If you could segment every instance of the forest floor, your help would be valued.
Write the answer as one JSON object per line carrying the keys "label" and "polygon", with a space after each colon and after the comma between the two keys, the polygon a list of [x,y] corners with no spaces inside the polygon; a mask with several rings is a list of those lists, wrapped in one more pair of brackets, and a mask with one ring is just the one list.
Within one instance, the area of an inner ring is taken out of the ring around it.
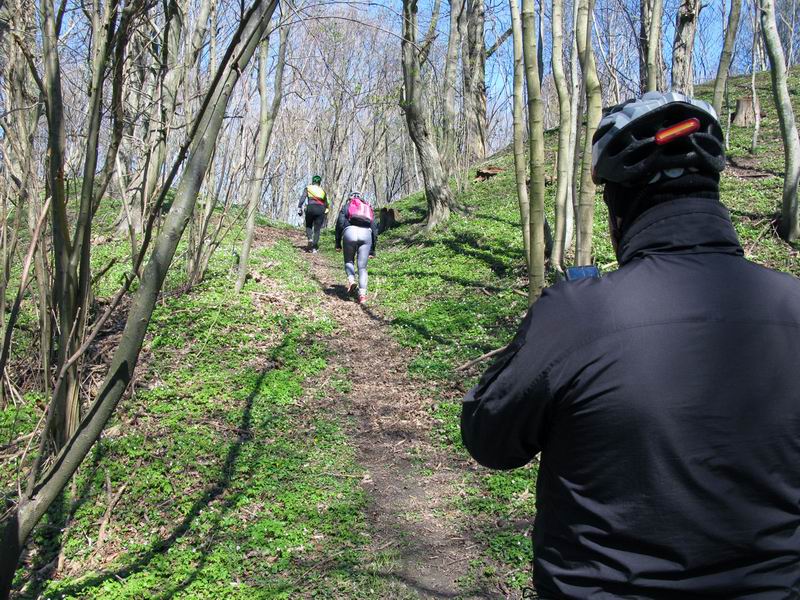
{"label": "forest floor", "polygon": [[[452,444],[464,384],[420,375],[414,365],[425,353],[400,344],[394,319],[381,304],[381,276],[373,277],[373,302],[360,306],[347,294],[340,253],[307,254],[301,230],[263,226],[258,230],[250,277],[241,295],[232,292],[229,268],[219,256],[206,281],[186,294],[166,295],[153,318],[132,398],[126,400],[92,456],[79,472],[70,494],[48,515],[31,542],[18,574],[16,598],[193,598],[520,598],[530,584],[530,546],[525,537],[533,515],[512,522],[498,517],[493,504],[477,506],[487,499],[478,485],[482,470]],[[507,480],[520,483],[523,500],[532,498],[530,470]],[[502,484],[496,499],[504,516],[514,505]],[[513,548],[513,559],[505,559],[497,544]],[[403,252],[403,242],[394,240],[395,251]]]}

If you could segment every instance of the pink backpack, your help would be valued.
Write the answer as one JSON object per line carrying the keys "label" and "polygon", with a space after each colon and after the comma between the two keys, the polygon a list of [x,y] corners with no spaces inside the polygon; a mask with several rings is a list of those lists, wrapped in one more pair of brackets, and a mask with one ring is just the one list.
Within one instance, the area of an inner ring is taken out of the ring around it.
{"label": "pink backpack", "polygon": [[374,220],[374,212],[372,206],[357,197],[353,197],[350,201],[347,213],[347,218],[351,224],[365,226],[370,226]]}

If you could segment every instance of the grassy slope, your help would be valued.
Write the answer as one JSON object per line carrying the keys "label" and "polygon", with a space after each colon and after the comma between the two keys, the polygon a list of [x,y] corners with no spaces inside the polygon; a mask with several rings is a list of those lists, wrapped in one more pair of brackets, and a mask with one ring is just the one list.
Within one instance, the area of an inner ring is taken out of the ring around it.
{"label": "grassy slope", "polygon": [[[232,293],[229,253],[220,253],[206,282],[188,294],[167,299],[155,312],[145,352],[146,361],[135,397],[123,402],[104,438],[77,474],[75,493],[54,509],[36,533],[27,567],[18,571],[19,597],[88,598],[293,598],[310,589],[320,597],[383,597],[384,583],[373,574],[382,556],[364,557],[364,549],[370,538],[362,515],[366,500],[358,482],[363,474],[339,423],[306,409],[300,400],[308,391],[308,380],[326,367],[326,337],[334,333],[334,320],[318,310],[318,287],[309,279],[307,266],[289,242],[280,242],[273,248],[256,252],[253,260],[275,281],[249,282],[240,297]],[[58,546],[63,544],[67,570],[58,581],[40,581],[29,576],[55,558]],[[106,543],[98,547],[98,531],[110,498],[125,485],[110,522]],[[253,302],[258,294],[293,299],[287,303]],[[1,475],[6,486],[13,478],[13,465],[4,465]],[[65,510],[74,515],[63,535]],[[18,420],[15,430],[27,429]]]}
{"label": "grassy slope", "polygon": [[[433,410],[440,423],[440,441],[465,457],[458,430],[459,396],[474,382],[454,370],[459,364],[506,344],[526,310],[526,298],[520,293],[526,286],[512,156],[503,153],[487,162],[506,168],[505,172],[486,182],[473,184],[457,199],[467,207],[468,214],[454,216],[446,226],[429,235],[419,235],[419,225],[425,214],[425,198],[421,192],[394,204],[405,223],[381,238],[378,259],[370,263],[372,297],[393,316],[393,331],[400,342],[418,350],[412,369],[422,385],[433,387],[438,398]],[[800,276],[798,251],[778,239],[774,227],[781,200],[783,156],[768,72],[756,77],[765,116],[756,155],[749,154],[752,129],[732,129],[729,157],[737,164],[766,173],[767,177],[745,178],[724,175],[721,188],[723,201],[730,209],[748,259]],[[484,469],[465,478],[459,504],[473,516],[492,562],[476,566],[475,576],[496,578],[500,583],[518,588],[530,579],[526,569],[531,559],[530,548],[523,535],[533,515],[536,463],[525,468],[507,473],[492,473]],[[617,267],[605,225],[607,214],[598,194],[594,233],[595,263]],[[749,94],[750,78],[735,78],[730,83],[732,99]],[[793,71],[790,81],[797,111],[800,107],[800,70]],[[547,156],[551,171],[557,135],[549,134]],[[547,189],[548,219],[552,219],[554,186]],[[711,89],[702,86],[696,94],[710,101]]]}

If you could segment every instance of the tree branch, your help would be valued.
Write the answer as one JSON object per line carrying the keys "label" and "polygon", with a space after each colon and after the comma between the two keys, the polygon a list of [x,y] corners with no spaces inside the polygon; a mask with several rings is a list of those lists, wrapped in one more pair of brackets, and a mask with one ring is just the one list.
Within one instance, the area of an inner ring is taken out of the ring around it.
{"label": "tree branch", "polygon": [[492,46],[486,49],[486,55],[487,59],[493,55],[509,38],[512,34],[512,28],[508,28],[500,37],[499,36]]}

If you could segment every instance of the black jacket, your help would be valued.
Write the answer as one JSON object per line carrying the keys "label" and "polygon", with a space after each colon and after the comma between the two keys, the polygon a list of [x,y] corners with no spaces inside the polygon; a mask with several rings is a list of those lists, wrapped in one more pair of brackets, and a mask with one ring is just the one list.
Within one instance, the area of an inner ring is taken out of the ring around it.
{"label": "black jacket", "polygon": [[[335,245],[336,249],[340,249],[342,246],[342,239],[345,229],[350,226],[362,226],[360,225],[352,225],[347,217],[347,213],[350,205],[350,200],[347,200],[340,211],[337,220],[335,232]],[[370,253],[372,256],[376,256],[376,248],[378,237],[378,228],[376,220],[374,218],[371,225],[372,244]]]}
{"label": "black jacket", "polygon": [[725,207],[713,200],[686,199],[662,204],[646,212],[627,232],[620,247],[620,269],[603,278],[558,284],[547,290],[525,318],[512,345],[465,398],[461,421],[463,441],[476,460],[488,467],[504,469],[522,466],[541,451],[534,533],[534,576],[540,594],[556,598],[779,599],[800,597],[800,281],[746,261]]}

